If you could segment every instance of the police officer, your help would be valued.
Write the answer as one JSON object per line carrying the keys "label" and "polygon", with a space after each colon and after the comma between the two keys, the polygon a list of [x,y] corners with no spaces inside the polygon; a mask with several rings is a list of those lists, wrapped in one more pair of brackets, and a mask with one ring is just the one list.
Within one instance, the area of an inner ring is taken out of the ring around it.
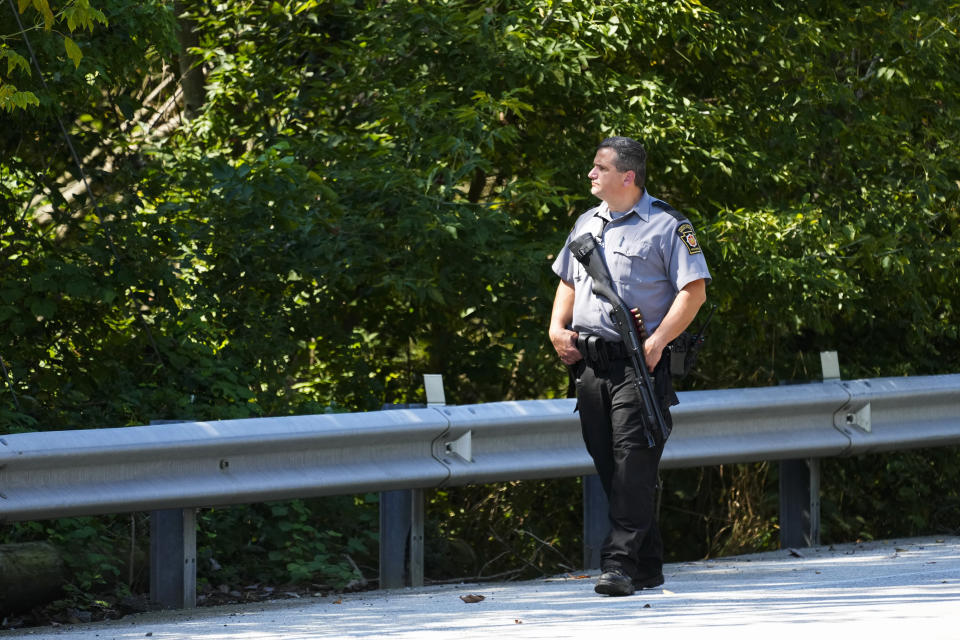
{"label": "police officer", "polygon": [[[646,421],[629,356],[610,317],[611,304],[592,293],[592,280],[565,244],[551,267],[560,279],[553,306],[549,335],[561,360],[575,371],[582,434],[609,501],[611,531],[602,548],[602,573],[594,587],[597,593],[619,596],[662,585],[663,547],[656,519],[655,502],[659,463],[667,435]],[[591,191],[602,203],[579,216],[566,243],[589,231],[600,244],[618,295],[641,315],[645,327],[644,358],[655,382],[655,393],[668,428],[673,427],[668,407],[677,403],[670,377],[666,346],[686,329],[704,302],[706,285],[712,279],[691,223],[682,214],[645,191],[646,153],[641,143],[626,137],[611,137],[600,142],[589,175]]]}

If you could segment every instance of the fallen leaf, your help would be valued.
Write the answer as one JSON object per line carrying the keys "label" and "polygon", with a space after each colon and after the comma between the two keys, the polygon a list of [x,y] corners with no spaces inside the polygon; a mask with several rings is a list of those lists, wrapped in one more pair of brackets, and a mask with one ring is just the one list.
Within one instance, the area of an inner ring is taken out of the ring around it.
{"label": "fallen leaf", "polygon": [[792,557],[803,558],[805,557],[803,554],[796,550],[790,547],[789,552]]}
{"label": "fallen leaf", "polygon": [[515,624],[522,624],[522,620],[518,619],[516,619],[514,620]]}
{"label": "fallen leaf", "polygon": [[332,604],[342,604],[342,598],[338,598],[338,599],[332,602]]}
{"label": "fallen leaf", "polygon": [[645,604],[643,608],[651,608],[651,606],[648,602],[647,604]]}
{"label": "fallen leaf", "polygon": [[461,595],[460,599],[466,603],[475,603],[483,601],[486,597],[482,595],[469,594],[467,595]]}

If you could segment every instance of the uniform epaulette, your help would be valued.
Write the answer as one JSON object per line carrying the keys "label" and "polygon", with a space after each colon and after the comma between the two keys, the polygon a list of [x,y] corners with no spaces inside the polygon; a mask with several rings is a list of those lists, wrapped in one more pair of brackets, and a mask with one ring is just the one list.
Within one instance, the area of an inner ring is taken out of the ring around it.
{"label": "uniform epaulette", "polygon": [[656,206],[671,215],[677,220],[681,222],[685,222],[689,221],[687,217],[679,211],[664,201],[654,199],[652,205]]}

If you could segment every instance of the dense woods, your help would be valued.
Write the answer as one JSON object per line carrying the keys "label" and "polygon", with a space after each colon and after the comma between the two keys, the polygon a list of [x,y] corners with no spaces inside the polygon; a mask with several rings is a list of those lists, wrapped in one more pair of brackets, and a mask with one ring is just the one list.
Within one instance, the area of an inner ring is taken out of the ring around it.
{"label": "dense woods", "polygon": [[[157,0],[21,0],[0,7],[0,433],[147,424],[158,419],[208,419],[377,409],[386,403],[423,401],[422,373],[443,373],[448,403],[560,397],[567,379],[545,336],[555,282],[549,266],[577,214],[592,204],[585,175],[597,141],[609,134],[636,136],[649,148],[648,189],[692,218],[714,276],[707,298],[719,307],[697,373],[684,381],[685,389],[764,386],[819,378],[819,350],[837,350],[844,378],[959,372],[960,244],[960,8],[946,1],[880,3],[525,0],[252,0],[234,3]],[[361,574],[376,577],[376,496],[205,510],[201,515],[201,584],[312,583],[342,587]],[[580,558],[577,480],[466,488],[430,494],[431,578],[560,571]],[[945,449],[823,462],[825,541],[960,530],[960,451]],[[671,560],[776,546],[776,465],[757,464],[664,473],[662,516]],[[73,578],[66,595],[79,606],[145,587],[143,515],[4,525],[0,542],[40,540],[83,551],[67,559]]]}

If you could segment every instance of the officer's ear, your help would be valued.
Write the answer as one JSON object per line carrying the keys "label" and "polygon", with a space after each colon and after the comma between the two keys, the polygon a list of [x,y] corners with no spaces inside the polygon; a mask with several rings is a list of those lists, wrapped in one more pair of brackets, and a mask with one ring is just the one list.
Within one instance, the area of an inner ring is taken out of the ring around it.
{"label": "officer's ear", "polygon": [[623,186],[629,186],[635,182],[635,172],[631,170],[623,173]]}

